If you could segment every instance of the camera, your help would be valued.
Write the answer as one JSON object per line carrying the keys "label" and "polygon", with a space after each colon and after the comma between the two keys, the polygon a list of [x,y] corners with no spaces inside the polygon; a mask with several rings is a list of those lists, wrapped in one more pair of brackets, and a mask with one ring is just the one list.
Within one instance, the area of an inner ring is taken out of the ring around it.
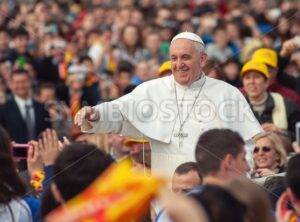
{"label": "camera", "polygon": [[27,159],[29,146],[28,144],[14,144],[12,148],[13,156],[14,157],[17,159]]}

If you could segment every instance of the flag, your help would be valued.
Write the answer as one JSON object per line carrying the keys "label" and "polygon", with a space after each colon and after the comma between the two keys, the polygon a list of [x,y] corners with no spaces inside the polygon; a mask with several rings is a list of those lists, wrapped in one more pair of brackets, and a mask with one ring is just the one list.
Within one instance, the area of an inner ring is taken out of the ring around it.
{"label": "flag", "polygon": [[51,212],[46,218],[46,222],[54,222],[58,221],[71,222],[95,222],[131,222],[137,220],[147,213],[149,210],[150,201],[155,197],[159,189],[167,183],[161,178],[151,177],[147,176],[142,172],[133,171],[131,160],[125,159],[120,162],[115,163],[110,167],[89,186],[88,188],[65,204]]}

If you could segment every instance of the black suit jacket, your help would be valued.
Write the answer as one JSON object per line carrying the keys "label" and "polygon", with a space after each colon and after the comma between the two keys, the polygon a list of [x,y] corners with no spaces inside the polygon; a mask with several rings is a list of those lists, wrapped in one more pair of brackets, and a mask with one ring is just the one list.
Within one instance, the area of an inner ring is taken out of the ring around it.
{"label": "black suit jacket", "polygon": [[[83,87],[82,92],[81,98],[80,99],[80,103],[81,107],[86,106],[94,106],[98,104],[100,100],[99,92],[97,86],[93,85],[94,86],[87,87]],[[70,106],[70,102],[71,96],[69,93],[69,88],[65,85],[63,86],[61,86],[57,91],[56,95],[58,99],[59,100],[63,101],[69,106]]]}
{"label": "black suit jacket", "polygon": [[[10,138],[17,143],[28,143],[28,134],[26,124],[16,103],[14,99],[11,99],[4,104],[0,106],[0,124],[6,129],[9,134]],[[39,134],[47,128],[51,128],[51,124],[49,120],[49,114],[42,103],[37,102],[33,101],[34,114],[35,118],[35,138],[37,138]]]}

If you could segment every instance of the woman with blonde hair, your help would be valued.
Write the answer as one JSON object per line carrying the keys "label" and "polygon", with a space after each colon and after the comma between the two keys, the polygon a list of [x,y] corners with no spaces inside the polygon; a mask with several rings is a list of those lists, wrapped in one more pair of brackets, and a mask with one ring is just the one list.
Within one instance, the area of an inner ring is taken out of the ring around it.
{"label": "woman with blonde hair", "polygon": [[284,169],[287,162],[287,155],[284,147],[279,136],[275,133],[271,132],[265,132],[258,135],[254,138],[255,142],[255,147],[253,152],[254,166],[254,170],[252,174],[253,177],[261,177],[273,175],[279,173],[284,172]]}

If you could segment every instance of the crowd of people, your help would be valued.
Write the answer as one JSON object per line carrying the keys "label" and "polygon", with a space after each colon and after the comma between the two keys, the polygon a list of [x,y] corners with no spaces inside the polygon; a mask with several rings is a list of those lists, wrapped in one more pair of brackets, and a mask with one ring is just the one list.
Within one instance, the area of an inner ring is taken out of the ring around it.
{"label": "crowd of people", "polygon": [[47,215],[82,192],[114,162],[119,162],[128,157],[132,160],[134,170],[143,171],[149,178],[152,174],[163,177],[169,184],[170,193],[164,190],[147,207],[148,215],[135,221],[179,222],[186,221],[239,221],[284,222],[300,220],[300,180],[299,176],[300,150],[300,131],[296,126],[300,121],[300,4],[294,0],[247,0],[243,1],[227,0],[218,1],[214,0],[76,0],[24,1],[11,0],[0,2],[0,221],[47,221]]}

